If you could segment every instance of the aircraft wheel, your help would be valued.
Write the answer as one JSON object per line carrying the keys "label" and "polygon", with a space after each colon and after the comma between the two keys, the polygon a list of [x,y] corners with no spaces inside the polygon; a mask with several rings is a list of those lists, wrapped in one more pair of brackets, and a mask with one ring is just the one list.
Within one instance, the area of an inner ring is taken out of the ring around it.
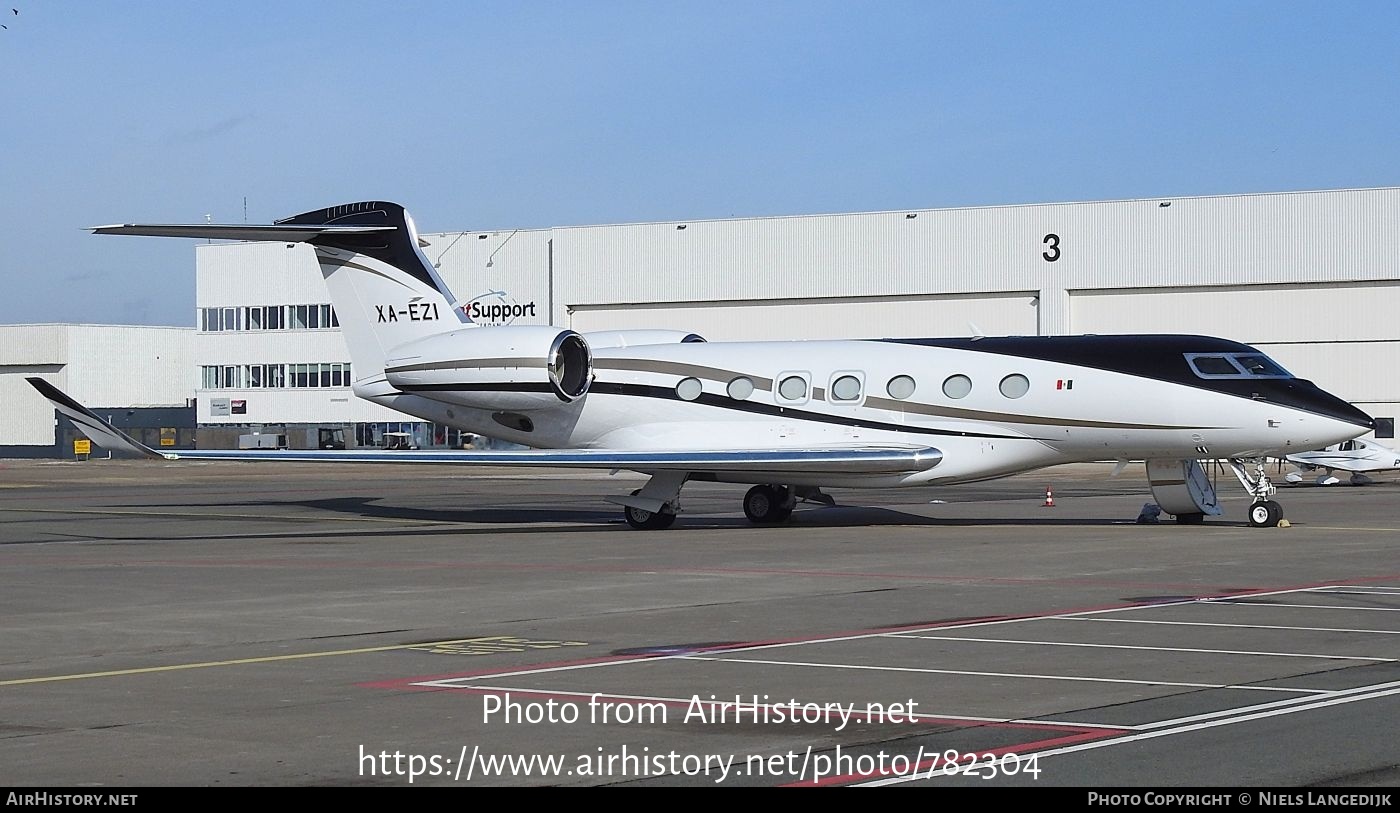
{"label": "aircraft wheel", "polygon": [[746,494],[743,501],[744,512],[749,520],[756,524],[773,524],[783,522],[791,515],[792,507],[782,507],[787,498],[786,489],[767,485],[758,485],[750,489]]}
{"label": "aircraft wheel", "polygon": [[660,530],[668,528],[673,524],[676,518],[676,514],[661,512],[652,512],[630,507],[624,507],[624,516],[628,524],[633,528],[639,530]]}
{"label": "aircraft wheel", "polygon": [[1204,513],[1197,512],[1195,513],[1176,514],[1176,520],[1177,524],[1186,525],[1196,525],[1203,524],[1205,519]]}
{"label": "aircraft wheel", "polygon": [[[633,529],[642,530],[662,530],[670,527],[674,522],[677,515],[673,513],[659,512],[652,512],[630,507],[624,507],[624,517],[626,521]],[[639,489],[632,492],[634,496],[640,492]]]}
{"label": "aircraft wheel", "polygon": [[1283,516],[1283,508],[1278,502],[1270,500],[1253,503],[1249,509],[1249,524],[1254,527],[1276,527]]}

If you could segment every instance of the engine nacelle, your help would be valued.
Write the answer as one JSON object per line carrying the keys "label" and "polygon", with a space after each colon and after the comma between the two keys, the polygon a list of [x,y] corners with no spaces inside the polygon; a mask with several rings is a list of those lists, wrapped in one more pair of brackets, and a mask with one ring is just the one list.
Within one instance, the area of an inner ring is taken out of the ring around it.
{"label": "engine nacelle", "polygon": [[506,326],[498,327],[468,327],[419,339],[392,350],[385,366],[386,379],[394,388],[445,402],[482,409],[523,411],[553,407],[576,400],[586,394],[592,380],[592,355],[588,342],[575,331],[548,326]]}
{"label": "engine nacelle", "polygon": [[589,346],[595,349],[620,348],[651,345],[706,342],[700,335],[683,331],[652,329],[630,329],[626,330],[592,331],[583,334]]}

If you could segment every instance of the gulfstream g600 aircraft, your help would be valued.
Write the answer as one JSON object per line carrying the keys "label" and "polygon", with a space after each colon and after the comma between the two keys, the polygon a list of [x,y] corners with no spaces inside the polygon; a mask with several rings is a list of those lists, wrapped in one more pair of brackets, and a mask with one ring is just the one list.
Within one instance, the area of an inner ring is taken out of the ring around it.
{"label": "gulfstream g600 aircraft", "polygon": [[362,202],[301,214],[270,225],[125,225],[98,227],[96,233],[309,243],[314,248],[352,357],[355,395],[423,419],[537,448],[518,452],[440,451],[212,451],[161,453],[141,446],[39,378],[29,380],[100,445],[166,458],[522,464],[633,470],[651,475],[639,492],[615,498],[633,528],[662,529],[674,523],[688,479],[753,484],[742,505],[753,523],[784,522],[799,498],[822,499],[821,486],[878,487],[976,482],[1064,462],[1145,459],[1155,501],[1184,524],[1222,513],[1198,458],[1227,458],[1253,499],[1248,516],[1254,526],[1276,525],[1282,516],[1262,459],[1321,447],[1366,433],[1373,421],[1356,408],[1288,372],[1253,347],[1212,337],[1162,335],[709,343],[684,331],[620,331],[588,335],[546,326],[478,327],[422,255],[412,218],[396,203]]}

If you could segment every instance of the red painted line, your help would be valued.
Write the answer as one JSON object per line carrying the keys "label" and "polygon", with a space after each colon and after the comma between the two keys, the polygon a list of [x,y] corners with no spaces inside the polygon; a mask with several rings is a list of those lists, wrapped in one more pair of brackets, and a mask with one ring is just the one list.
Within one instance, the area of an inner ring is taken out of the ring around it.
{"label": "red painted line", "polygon": [[[1056,616],[1133,608],[1149,608],[1166,602],[1143,601],[1096,605],[1038,613],[997,615],[832,632],[817,635],[799,636],[742,642],[687,650],[685,654],[706,654],[775,645],[831,642],[840,644],[842,639],[874,637],[884,634],[924,630],[942,630],[996,621],[1011,621],[1048,619]],[[367,688],[435,691],[445,687],[420,687],[411,684],[434,681],[488,678],[524,671],[547,669],[561,670],[612,662],[645,662],[676,659],[676,655],[659,654],[654,656],[629,654],[600,656],[523,665],[506,668],[491,668],[444,674],[391,678],[355,684]],[[1264,587],[1238,590],[1234,589],[1182,597],[1188,599],[1235,598],[1254,594],[1305,590],[1310,588],[1366,581],[1400,581],[1400,573],[1395,575],[1328,580],[1292,587]]]}
{"label": "red painted line", "polygon": [[[104,560],[84,559],[80,562],[68,557],[48,555],[30,556],[13,554],[0,557],[2,565],[81,565],[85,567],[111,566],[130,567],[137,566],[211,568],[232,567],[323,570],[332,569],[363,570],[447,570],[458,569],[585,573],[701,575],[731,576],[740,575],[868,579],[945,584],[959,584],[1073,586],[1193,591],[1202,589],[1200,584],[1130,581],[1076,577],[1043,579],[969,575],[928,574],[775,568],[734,568],[639,565],[599,565],[502,562],[475,562],[407,561],[368,563],[357,560],[320,560],[311,562],[290,558],[185,560],[112,558]],[[1400,581],[1400,573],[1386,575],[1330,579],[1292,588],[1257,588],[1265,592],[1283,589],[1297,589],[1353,582]],[[97,541],[133,541],[122,539],[103,539]],[[249,539],[256,540],[260,535],[254,534]]]}
{"label": "red painted line", "polygon": [[[997,615],[958,619],[940,622],[936,621],[826,633],[825,634],[760,640],[689,649],[684,654],[704,654],[786,644],[842,643],[843,639],[876,637],[884,634],[922,630],[938,630],[996,621],[1031,620],[1060,615],[1136,607],[1154,607],[1158,602],[1131,602],[1125,603],[1098,605],[1044,613]],[[646,662],[678,659],[678,655],[660,654],[653,656],[631,654],[594,657],[503,668],[491,668],[443,675],[406,677],[356,684],[364,687],[404,689],[440,689],[444,687],[411,687],[412,683],[471,678],[488,678],[511,675],[518,672],[545,669],[563,670],[573,666],[585,666],[616,661]],[[1230,593],[1222,595],[1238,596],[1246,593]]]}
{"label": "red painted line", "polygon": [[[982,757],[1015,754],[1020,757],[1026,757],[1039,750],[1130,733],[1126,730],[1112,729],[1095,729],[1060,737],[1033,741],[970,753]],[[897,773],[889,769],[864,773],[857,773],[825,777],[819,780],[806,780],[784,784],[779,787],[820,787],[845,784],[863,780],[922,774],[927,777],[929,771],[937,767],[942,760],[941,755],[924,760],[917,766],[912,766],[907,772]]]}

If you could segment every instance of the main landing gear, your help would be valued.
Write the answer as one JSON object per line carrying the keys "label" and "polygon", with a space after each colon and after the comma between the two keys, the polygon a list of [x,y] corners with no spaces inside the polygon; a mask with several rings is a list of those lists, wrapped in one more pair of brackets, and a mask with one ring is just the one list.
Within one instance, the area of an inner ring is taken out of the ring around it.
{"label": "main landing gear", "polygon": [[664,471],[655,473],[641,489],[634,490],[630,496],[609,498],[613,502],[623,506],[623,516],[629,526],[638,530],[662,530],[672,526],[680,509],[679,493],[689,475],[685,472]]}
{"label": "main landing gear", "polygon": [[1249,524],[1254,527],[1277,527],[1284,518],[1283,506],[1270,498],[1278,491],[1265,472],[1263,459],[1255,459],[1253,474],[1248,469],[1249,461],[1237,458],[1230,461],[1231,469],[1253,499],[1248,514]]}
{"label": "main landing gear", "polygon": [[748,491],[743,500],[744,513],[750,521],[756,524],[778,524],[786,521],[792,513],[796,500],[791,489],[780,485],[756,485]]}
{"label": "main landing gear", "polygon": [[[624,519],[630,527],[639,530],[662,530],[672,526],[680,509],[680,491],[689,475],[683,472],[658,472],[640,489],[633,491],[629,496],[608,498],[612,502],[622,505]],[[742,501],[744,513],[751,522],[762,525],[779,524],[789,520],[798,499],[834,507],[835,500],[816,487],[767,484],[751,487]]]}
{"label": "main landing gear", "polygon": [[779,524],[788,520],[798,500],[820,504],[829,507],[835,506],[835,499],[814,486],[791,486],[770,484],[754,486],[746,494],[742,503],[746,517],[755,524]]}
{"label": "main landing gear", "polygon": [[[654,512],[629,506],[624,506],[624,517],[629,526],[638,530],[662,530],[670,527],[676,519],[676,513],[663,510]],[[640,489],[632,492],[634,496],[640,494]]]}

